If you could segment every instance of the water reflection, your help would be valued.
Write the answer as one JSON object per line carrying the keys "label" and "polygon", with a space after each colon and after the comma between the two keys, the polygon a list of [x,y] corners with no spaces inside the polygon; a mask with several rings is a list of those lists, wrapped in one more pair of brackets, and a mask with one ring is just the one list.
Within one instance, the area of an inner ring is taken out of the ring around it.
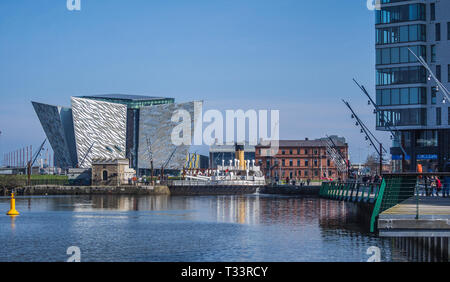
{"label": "water reflection", "polygon": [[[0,224],[10,225],[12,229],[0,228],[0,238],[13,243],[0,251],[0,261],[21,260],[64,260],[65,250],[68,246],[77,245],[83,250],[84,258],[91,261],[367,261],[366,249],[371,246],[381,247],[383,261],[393,260],[389,240],[374,237],[361,227],[357,207],[353,204],[314,198],[255,195],[238,196],[204,196],[200,197],[166,196],[121,196],[109,195],[42,197],[19,197],[16,203],[21,215],[14,221],[0,217]],[[0,210],[6,208],[8,202],[0,198]],[[49,254],[43,258],[33,254]],[[17,256],[28,251],[29,255]]]}
{"label": "water reflection", "polygon": [[14,231],[16,226],[15,221],[16,221],[16,217],[14,214],[13,216],[9,216],[11,221],[11,230]]}

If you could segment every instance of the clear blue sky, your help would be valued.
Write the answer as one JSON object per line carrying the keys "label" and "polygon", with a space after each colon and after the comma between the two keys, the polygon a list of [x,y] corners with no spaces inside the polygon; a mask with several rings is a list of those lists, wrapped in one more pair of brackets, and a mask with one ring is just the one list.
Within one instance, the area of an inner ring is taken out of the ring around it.
{"label": "clear blue sky", "polygon": [[[368,152],[367,144],[352,120],[341,98],[348,99],[370,128],[374,128],[374,117],[366,100],[352,82],[354,76],[373,94],[375,73],[374,12],[367,9],[365,0],[338,1],[332,0],[310,1],[298,0],[81,0],[82,11],[67,11],[66,0],[0,0],[0,131],[0,158],[6,152],[28,145],[38,146],[45,137],[30,100],[70,106],[70,96],[109,93],[123,93],[173,97],[179,102],[204,99],[206,109],[279,109],[281,124],[280,134],[282,139],[318,138],[326,135],[337,134],[347,138],[353,163],[364,159]],[[375,132],[389,146],[387,133]]]}

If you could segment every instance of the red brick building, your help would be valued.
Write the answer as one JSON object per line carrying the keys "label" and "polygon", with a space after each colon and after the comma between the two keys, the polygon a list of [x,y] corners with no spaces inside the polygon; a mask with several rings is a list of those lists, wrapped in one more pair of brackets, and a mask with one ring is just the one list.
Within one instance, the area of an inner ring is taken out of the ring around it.
{"label": "red brick building", "polygon": [[[263,151],[269,149],[267,146],[257,145],[255,152],[256,163],[260,165],[262,170],[266,177],[282,179],[307,180],[307,179],[316,180],[327,178],[337,179],[340,178],[343,180],[347,178],[347,170],[339,169],[334,162],[332,157],[327,151],[327,138],[312,140],[279,140],[279,149],[275,156],[265,156],[267,152]],[[348,165],[348,145],[343,137],[332,136],[336,151],[341,153],[340,154]]]}

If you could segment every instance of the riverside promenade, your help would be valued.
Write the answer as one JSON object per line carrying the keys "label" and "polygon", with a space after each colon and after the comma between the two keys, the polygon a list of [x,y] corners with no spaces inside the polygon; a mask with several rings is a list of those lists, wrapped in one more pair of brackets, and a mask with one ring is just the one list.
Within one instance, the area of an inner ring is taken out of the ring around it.
{"label": "riverside promenade", "polygon": [[405,252],[411,261],[450,261],[450,198],[432,197],[430,183],[437,177],[444,179],[450,176],[450,173],[394,173],[383,175],[383,179],[380,185],[370,185],[358,183],[323,183],[321,191],[321,197],[341,201],[349,201],[367,206],[366,213],[370,215],[370,231],[381,237],[392,238],[396,247]]}
{"label": "riverside promenade", "polygon": [[386,210],[379,215],[378,224],[379,236],[393,238],[395,246],[407,253],[410,258],[415,261],[449,261],[450,257],[450,198],[434,197],[412,197]]}

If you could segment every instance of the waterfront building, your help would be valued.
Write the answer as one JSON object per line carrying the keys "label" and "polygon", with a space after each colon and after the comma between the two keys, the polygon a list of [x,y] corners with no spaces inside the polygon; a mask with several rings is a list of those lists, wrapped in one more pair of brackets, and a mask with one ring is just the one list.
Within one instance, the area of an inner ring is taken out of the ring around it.
{"label": "waterfront building", "polygon": [[[236,158],[236,144],[230,145],[212,145],[209,151],[210,169],[217,169],[218,166],[222,166],[222,162],[226,166],[230,164],[230,159],[233,163]],[[256,160],[255,155],[255,147],[248,144],[237,144],[240,145],[244,145],[244,160]]]}
{"label": "waterfront building", "polygon": [[348,163],[348,145],[343,137],[330,136],[334,143],[337,153],[341,155],[342,159],[346,162],[343,170],[341,166],[337,166],[333,160],[333,156],[329,154],[329,150],[327,150],[327,138],[312,140],[307,139],[303,140],[280,140],[278,152],[271,156],[266,156],[265,150],[269,150],[267,146],[261,145],[256,146],[255,151],[256,163],[260,166],[264,174],[267,178],[282,179],[310,180],[333,179],[346,179],[348,171],[347,167]]}
{"label": "waterfront building", "polygon": [[114,185],[131,184],[132,177],[135,177],[135,170],[130,168],[129,167],[129,161],[126,159],[94,159],[92,162],[92,185]]}
{"label": "waterfront building", "polygon": [[[396,134],[391,150],[394,171],[415,171],[418,164],[422,164],[426,171],[440,169],[449,160],[450,148],[450,104],[443,102],[443,94],[436,85],[435,81],[429,78],[427,71],[407,49],[412,49],[418,56],[422,56],[440,81],[446,88],[450,89],[450,1],[425,0],[421,1],[382,0],[381,9],[376,13],[376,102],[382,111],[377,113],[376,126],[377,130],[387,130],[391,128]],[[401,145],[406,151],[407,155],[403,156]]]}
{"label": "waterfront building", "polygon": [[175,169],[182,170],[190,147],[185,145],[175,146],[171,140],[171,131],[177,125],[170,120],[177,110],[186,110],[191,115],[191,129],[198,118],[193,108],[198,107],[197,113],[201,112],[202,102],[174,103],[174,98],[169,98],[116,94],[106,95],[71,97],[71,107],[64,107],[32,102],[38,117],[54,152],[54,159],[57,167],[66,168],[80,167],[85,168],[91,167],[92,159],[129,159],[131,168],[135,169],[139,174],[150,169],[150,155],[153,159],[154,168],[160,168],[165,165],[167,169]]}

